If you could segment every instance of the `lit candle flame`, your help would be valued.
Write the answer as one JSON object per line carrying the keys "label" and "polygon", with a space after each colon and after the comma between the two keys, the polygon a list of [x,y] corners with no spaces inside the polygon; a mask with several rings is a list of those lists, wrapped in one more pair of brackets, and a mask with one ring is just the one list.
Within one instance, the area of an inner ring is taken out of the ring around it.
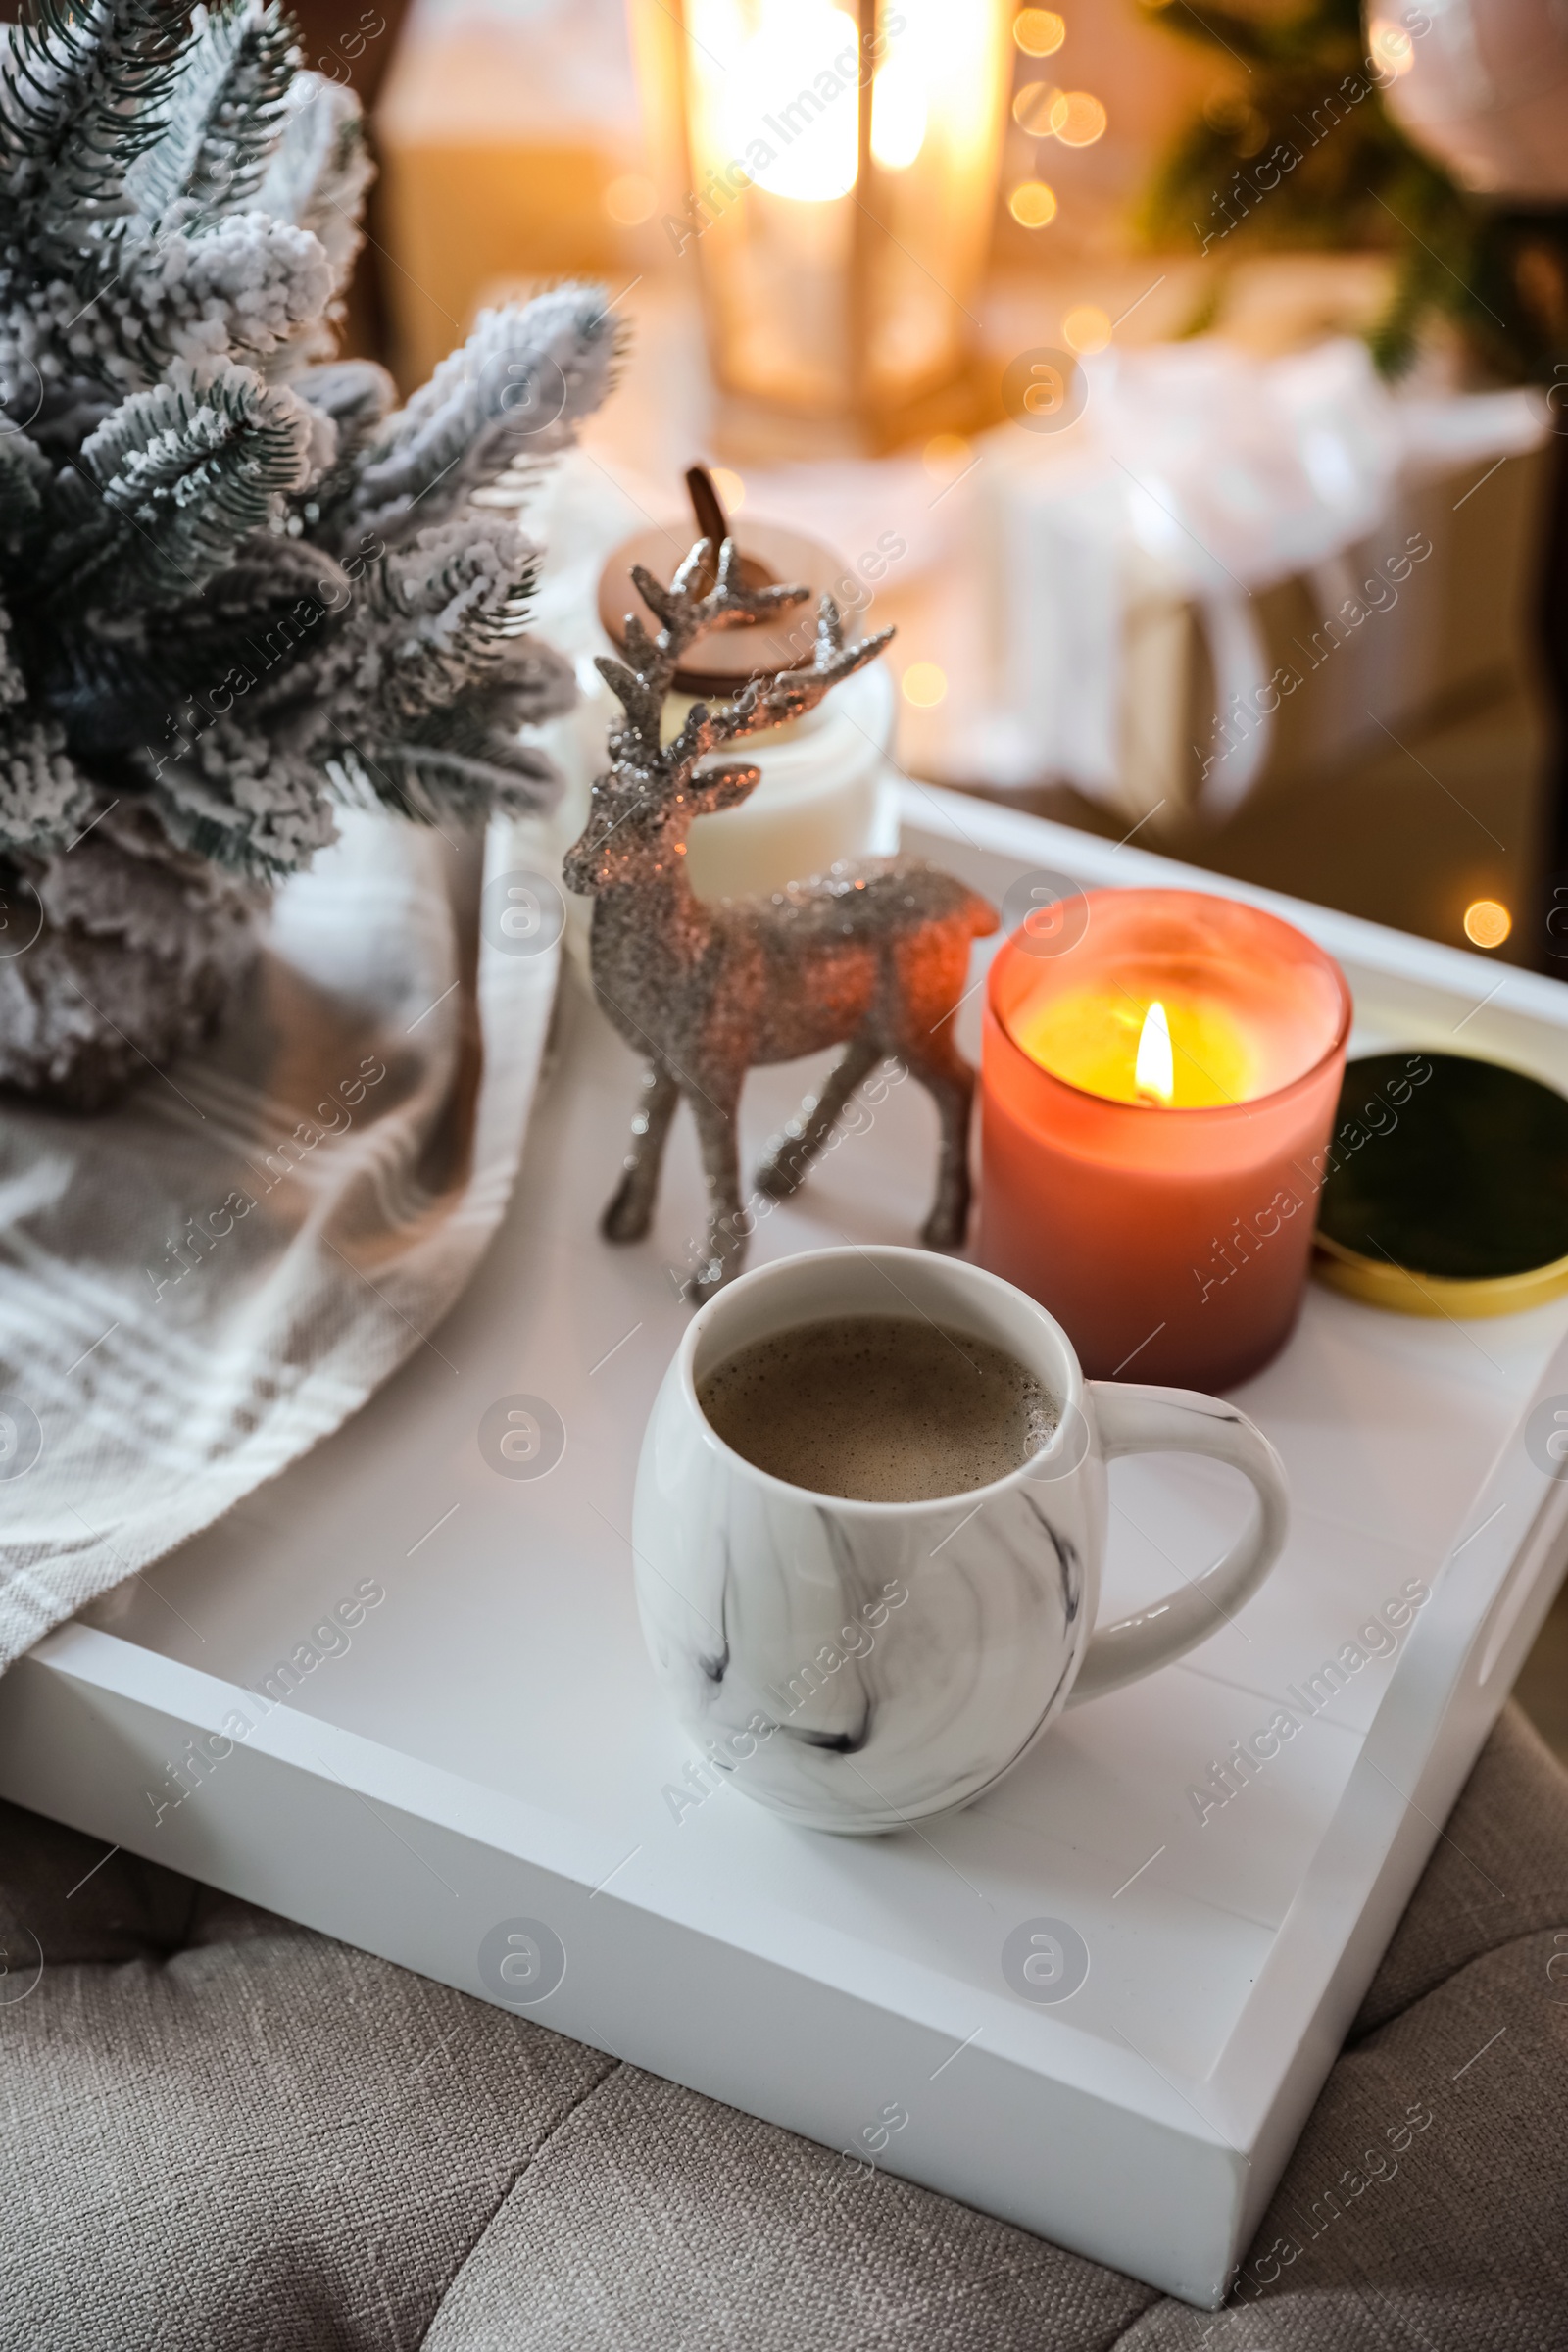
{"label": "lit candle flame", "polygon": [[1170,1106],[1174,1092],[1174,1072],[1172,1048],[1167,1017],[1162,1003],[1155,1001],[1150,1004],[1144,1020],[1136,1058],[1135,1081],[1140,1096],[1150,1098],[1165,1106]]}
{"label": "lit candle flame", "polygon": [[[691,34],[725,60],[721,116],[728,152],[743,164],[747,178],[768,193],[802,203],[826,203],[847,195],[856,185],[858,164],[856,72],[859,35],[856,20],[822,0],[762,0],[758,30],[736,41],[740,12],[721,6],[697,12],[704,31]],[[912,133],[897,122],[897,95],[893,136],[906,146]],[[847,86],[833,61],[850,59]],[[878,96],[873,86],[873,123]]]}
{"label": "lit candle flame", "polygon": [[912,166],[921,151],[927,131],[927,102],[918,72],[911,60],[895,55],[877,74],[873,82],[870,141],[873,158],[885,171],[901,172]]}

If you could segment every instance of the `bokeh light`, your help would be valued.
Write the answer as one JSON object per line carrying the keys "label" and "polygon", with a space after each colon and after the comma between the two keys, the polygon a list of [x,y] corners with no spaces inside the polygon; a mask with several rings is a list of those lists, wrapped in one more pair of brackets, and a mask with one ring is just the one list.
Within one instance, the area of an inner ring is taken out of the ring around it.
{"label": "bokeh light", "polygon": [[1031,137],[1046,137],[1052,135],[1052,118],[1054,110],[1063,94],[1056,85],[1043,81],[1031,81],[1022,85],[1015,96],[1012,109],[1014,120]]}
{"label": "bokeh light", "polygon": [[1402,26],[1386,19],[1374,17],[1367,32],[1371,60],[1387,76],[1397,77],[1408,72],[1414,62],[1413,38],[1410,32]]}
{"label": "bokeh light", "polygon": [[1066,35],[1066,24],[1062,17],[1052,11],[1032,7],[1022,9],[1015,18],[1012,28],[1014,43],[1024,55],[1036,58],[1050,56],[1061,47]]}
{"label": "bokeh light", "polygon": [[1100,100],[1086,91],[1060,92],[1051,110],[1050,130],[1061,143],[1070,147],[1086,147],[1096,142],[1107,128],[1107,113]]}
{"label": "bokeh light", "polygon": [[1046,183],[1039,180],[1030,180],[1019,184],[1010,194],[1008,204],[1012,218],[1026,228],[1033,229],[1049,224],[1055,217],[1058,209],[1054,191]]}
{"label": "bokeh light", "polygon": [[1472,902],[1466,908],[1463,919],[1463,926],[1466,936],[1475,946],[1489,950],[1495,949],[1506,941],[1512,931],[1512,916],[1506,906],[1494,899],[1483,898]]}
{"label": "bokeh light", "polygon": [[1087,304],[1076,306],[1067,313],[1063,322],[1063,337],[1069,349],[1081,357],[1102,351],[1110,341],[1112,326],[1108,316],[1101,307]]}
{"label": "bokeh light", "polygon": [[611,220],[620,225],[635,226],[649,220],[657,207],[658,193],[653,181],[641,174],[628,173],[609,181],[602,194],[603,208]]}
{"label": "bokeh light", "polygon": [[915,662],[905,672],[901,681],[904,698],[916,708],[925,709],[935,707],[946,697],[949,682],[945,672],[938,664],[928,662]]}

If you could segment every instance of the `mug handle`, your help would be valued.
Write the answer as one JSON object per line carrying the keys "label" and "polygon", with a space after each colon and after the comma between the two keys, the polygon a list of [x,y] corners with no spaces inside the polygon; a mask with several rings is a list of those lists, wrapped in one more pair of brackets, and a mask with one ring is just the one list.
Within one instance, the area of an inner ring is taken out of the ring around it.
{"label": "mug handle", "polygon": [[1066,1705],[1101,1696],[1172,1661],[1212,1634],[1259,1586],[1283,1549],[1288,1526],[1288,1493],[1283,1466],[1273,1446],[1251,1420],[1225,1401],[1186,1390],[1093,1381],[1088,1384],[1106,1460],[1145,1451],[1198,1453],[1233,1464],[1251,1482],[1259,1506],[1257,1518],[1211,1568],[1188,1581],[1184,1589],[1094,1632]]}

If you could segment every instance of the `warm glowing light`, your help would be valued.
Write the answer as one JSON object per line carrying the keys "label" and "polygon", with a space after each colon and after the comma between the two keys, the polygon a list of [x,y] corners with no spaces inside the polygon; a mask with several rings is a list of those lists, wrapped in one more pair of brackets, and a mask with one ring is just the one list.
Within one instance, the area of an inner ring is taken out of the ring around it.
{"label": "warm glowing light", "polygon": [[1397,78],[1409,71],[1414,62],[1413,40],[1409,31],[1386,19],[1374,18],[1369,27],[1368,38],[1371,59],[1385,75]]}
{"label": "warm glowing light", "polygon": [[1111,337],[1112,325],[1106,313],[1096,305],[1079,305],[1068,312],[1063,322],[1063,338],[1069,349],[1079,356],[1091,355],[1104,349]]}
{"label": "warm glowing light", "polygon": [[948,679],[943,669],[932,662],[916,662],[904,672],[902,687],[906,700],[918,709],[934,708],[945,698],[948,690]]}
{"label": "warm glowing light", "polygon": [[1084,147],[1095,143],[1107,128],[1107,115],[1102,103],[1088,92],[1060,92],[1051,110],[1049,129],[1061,143],[1070,147]]}
{"label": "warm glowing light", "polygon": [[1007,202],[1013,219],[1026,228],[1033,229],[1047,225],[1055,218],[1058,208],[1054,192],[1046,182],[1029,179],[1013,189]]}
{"label": "warm glowing light", "polygon": [[715,466],[709,468],[711,481],[727,514],[733,515],[744,507],[746,500],[746,486],[742,477],[731,469]]}
{"label": "warm glowing light", "polygon": [[884,0],[869,9],[844,0],[687,0],[650,11],[637,45],[650,121],[667,124],[685,149],[679,179],[669,186],[634,149],[607,168],[605,178],[635,165],[657,180],[664,234],[701,277],[713,370],[725,393],[823,424],[874,427],[878,444],[903,445],[949,394],[964,395],[970,360],[966,329],[975,317],[1018,51],[1009,37],[1015,9],[980,0]]}
{"label": "warm glowing light", "polygon": [[1165,996],[1154,1002],[1121,987],[1109,984],[1064,991],[1024,1009],[1013,1018],[1012,1032],[1022,1050],[1049,1071],[1081,1090],[1113,1101],[1187,1109],[1218,1107],[1252,1098],[1258,1086],[1258,1058],[1253,1041],[1227,1005],[1206,997]]}
{"label": "warm glowing light", "polygon": [[1468,939],[1476,946],[1489,950],[1496,948],[1505,942],[1511,933],[1512,919],[1510,911],[1504,904],[1492,899],[1479,899],[1467,906],[1463,918],[1463,928]]}
{"label": "warm glowing light", "polygon": [[654,183],[643,174],[629,173],[615,178],[607,185],[602,194],[603,208],[611,220],[621,225],[636,226],[649,220],[657,207],[658,193]]}
{"label": "warm glowing light", "polygon": [[1032,81],[1022,85],[1014,98],[1012,110],[1015,122],[1032,137],[1052,136],[1052,115],[1063,94],[1056,85],[1042,81]]}
{"label": "warm glowing light", "polygon": [[872,92],[870,141],[872,157],[880,168],[896,172],[908,169],[919,156],[927,130],[927,102],[919,72],[913,60],[895,54],[875,76]]}
{"label": "warm glowing light", "polygon": [[[854,61],[858,54],[859,31],[854,18],[820,0],[762,0],[760,28],[741,46],[728,70],[723,99],[723,134],[730,154],[744,162],[749,177],[767,193],[803,202],[827,202],[848,194],[855,186],[858,163],[858,95]],[[852,66],[847,77],[836,71],[835,60],[848,54]]]}
{"label": "warm glowing light", "polygon": [[1169,1026],[1163,1004],[1156,999],[1149,1006],[1142,1025],[1135,1066],[1135,1084],[1140,1096],[1151,1098],[1168,1107],[1175,1092],[1174,1063]]}
{"label": "warm glowing light", "polygon": [[923,468],[932,479],[944,483],[952,482],[967,470],[973,460],[973,444],[964,436],[955,432],[941,432],[928,439],[922,451]]}
{"label": "warm glowing light", "polygon": [[1021,10],[1014,21],[1012,29],[1014,42],[1022,54],[1037,58],[1051,55],[1060,48],[1066,36],[1066,25],[1062,17],[1053,11],[1030,7]]}

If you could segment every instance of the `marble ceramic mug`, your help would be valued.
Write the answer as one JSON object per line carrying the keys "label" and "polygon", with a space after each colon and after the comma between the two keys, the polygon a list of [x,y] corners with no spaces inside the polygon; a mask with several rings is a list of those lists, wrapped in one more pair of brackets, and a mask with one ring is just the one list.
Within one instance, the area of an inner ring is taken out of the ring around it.
{"label": "marble ceramic mug", "polygon": [[[661,1387],[644,1439],[633,1508],[637,1596],[646,1642],[669,1700],[697,1746],[751,1798],[802,1825],[844,1832],[880,1833],[971,1802],[1016,1764],[1060,1710],[1165,1665],[1211,1633],[1261,1583],[1284,1544],[1288,1502],[1280,1459],[1257,1427],[1231,1404],[1188,1391],[1085,1381],[1063,1328],[1023,1292],[965,1261],[891,1247],[825,1250],[759,1268],[714,1295],[693,1320]],[[720,1440],[698,1403],[698,1382],[739,1348],[798,1324],[858,1312],[914,1315],[990,1340],[1033,1371],[1059,1405],[1059,1422],[1049,1447],[1001,1480],[953,1497],[905,1503],[851,1500],[803,1490],[757,1468]],[[1103,1628],[1095,1625],[1107,1532],[1106,1460],[1141,1451],[1196,1451],[1235,1465],[1252,1483],[1259,1510],[1220,1561],[1157,1602]]]}

